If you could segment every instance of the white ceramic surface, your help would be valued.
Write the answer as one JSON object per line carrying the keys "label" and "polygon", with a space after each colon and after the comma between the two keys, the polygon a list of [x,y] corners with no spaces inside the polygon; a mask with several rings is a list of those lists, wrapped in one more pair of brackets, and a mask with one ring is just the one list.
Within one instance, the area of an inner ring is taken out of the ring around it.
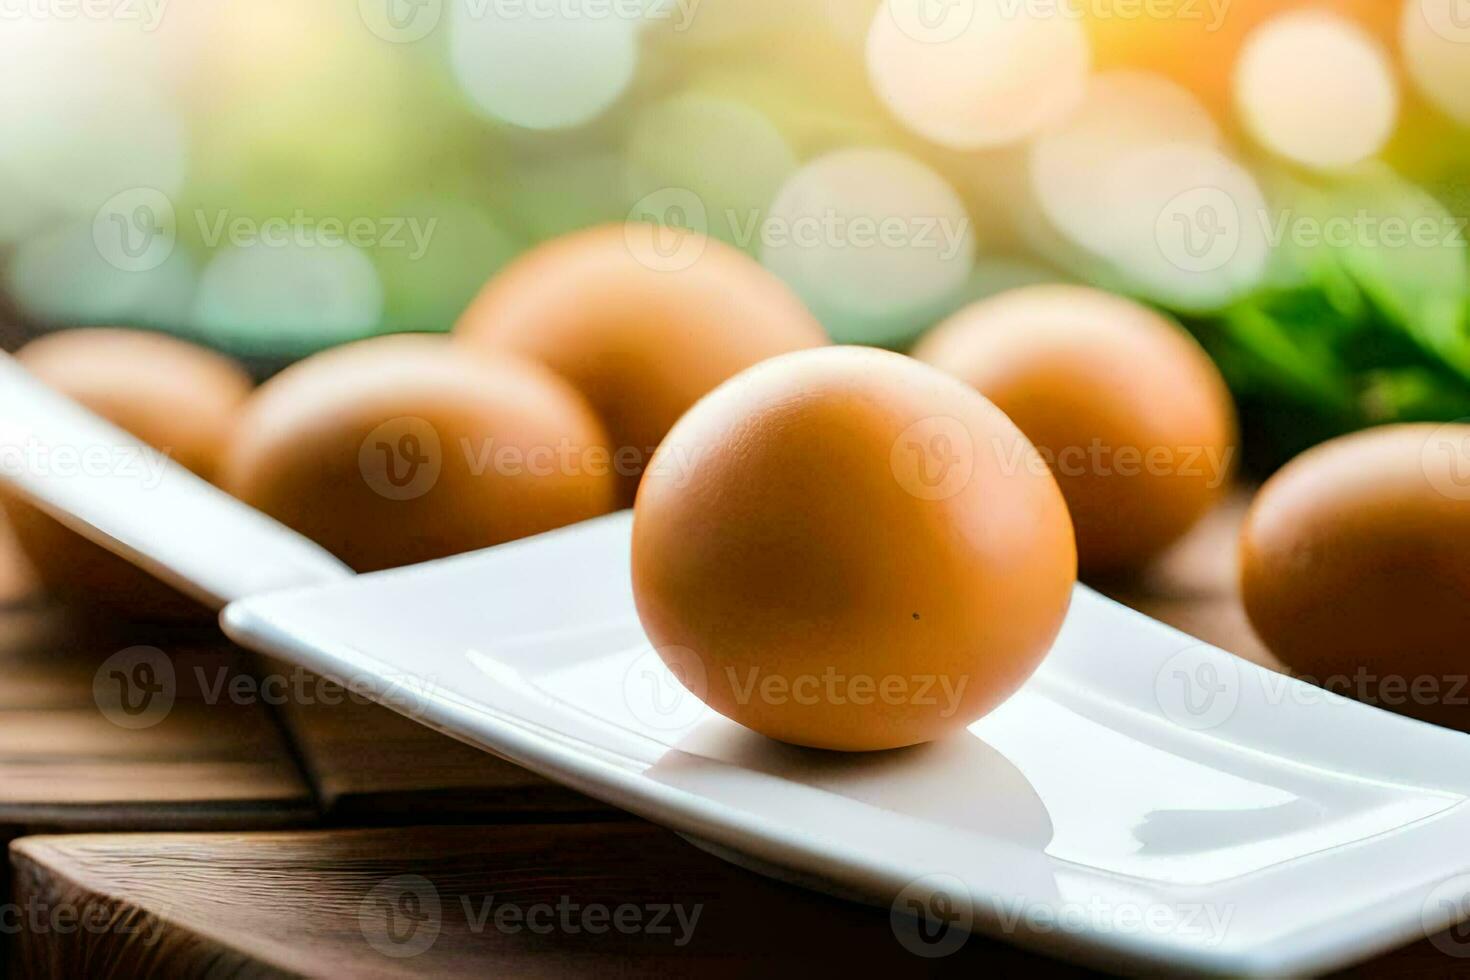
{"label": "white ceramic surface", "polygon": [[317,545],[236,500],[36,380],[13,359],[0,352],[0,478],[62,522],[211,607],[219,608],[235,598],[280,588],[343,578],[352,574],[346,566]]}
{"label": "white ceramic surface", "polygon": [[781,746],[711,713],[673,678],[647,643],[634,613],[628,567],[630,516],[625,513],[491,551],[332,585],[238,601],[223,616],[231,636],[339,679],[379,690],[396,709],[449,734],[680,831],[757,870],[877,903],[932,899],[936,889],[980,931],[1103,966],[1269,975],[1322,971],[1417,938],[1457,913],[1445,887],[1470,895],[1470,865],[1470,738],[1341,699],[1238,660],[1079,587],[1063,634],[1039,673],[1003,707],[948,742],[888,753],[848,755]]}
{"label": "white ceramic surface", "polygon": [[[628,557],[630,518],[626,513],[465,557],[357,578],[319,548],[171,466],[55,467],[56,453],[120,460],[138,444],[45,389],[0,354],[0,477],[82,532],[207,601],[228,605],[221,622],[239,642],[331,676],[432,727],[675,829],[730,860],[814,888],[894,907],[895,939],[924,954],[942,953],[968,927],[1056,955],[1114,968],[1264,975],[1322,972],[1470,919],[1470,737],[1390,715],[1262,670],[1079,588],[1062,635],[1044,665],[1015,697],[960,736],[936,744],[881,754],[847,755],[784,747],[714,715],[681,687],[650,648],[633,612]],[[1470,935],[1439,939],[1448,955],[1470,955]],[[907,912],[928,909],[937,928],[919,929]]]}

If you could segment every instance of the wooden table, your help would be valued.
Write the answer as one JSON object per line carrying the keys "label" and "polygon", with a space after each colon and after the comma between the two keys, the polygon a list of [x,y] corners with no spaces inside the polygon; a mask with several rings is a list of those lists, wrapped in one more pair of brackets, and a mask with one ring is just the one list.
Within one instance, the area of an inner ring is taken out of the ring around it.
{"label": "wooden table", "polygon": [[[0,618],[0,820],[12,843],[13,913],[28,917],[8,953],[19,975],[520,975],[802,972],[1039,972],[1048,976],[1081,975],[1076,968],[974,936],[957,953],[937,960],[917,957],[900,945],[885,913],[773,883],[710,857],[667,832],[618,813],[372,706],[214,698],[219,677],[291,675],[292,668],[244,655],[211,631],[163,630],[81,622],[65,612],[28,604],[20,587]],[[1234,537],[1242,500],[1216,514],[1142,581],[1106,588],[1116,598],[1270,667],[1275,663],[1251,636],[1234,594]],[[168,651],[178,683],[173,709],[146,729],[121,728],[98,707],[97,668],[117,652],[137,643]],[[1426,940],[1356,971],[1363,975],[1454,976],[1470,967]],[[685,943],[675,913],[701,916]],[[670,931],[650,928],[659,908]],[[10,933],[0,909],[0,942]]]}
{"label": "wooden table", "polygon": [[0,608],[10,608],[25,604],[35,597],[37,589],[29,564],[16,548],[12,533],[4,522],[0,520]]}
{"label": "wooden table", "polygon": [[[276,710],[300,755],[300,761],[314,785],[324,818],[333,823],[355,825],[483,821],[511,818],[519,814],[549,815],[600,812],[607,817],[617,813],[604,805],[438,733],[380,706],[344,697],[339,692],[311,704],[289,699]],[[257,675],[295,678],[299,670],[269,658],[257,658]]]}

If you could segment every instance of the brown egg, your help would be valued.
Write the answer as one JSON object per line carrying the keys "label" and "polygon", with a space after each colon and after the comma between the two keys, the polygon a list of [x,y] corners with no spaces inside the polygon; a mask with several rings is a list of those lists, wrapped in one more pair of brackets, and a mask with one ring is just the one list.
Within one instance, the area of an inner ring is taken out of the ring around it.
{"label": "brown egg", "polygon": [[[224,356],[167,336],[123,329],[89,328],[58,332],[31,342],[17,354],[19,361],[38,378],[204,478],[213,480],[228,432],[253,383],[241,367]],[[98,603],[134,619],[170,619],[209,618],[209,611],[120,558],[91,543],[28,504],[7,496],[3,502],[16,536],[44,585],[56,594],[89,604]]]}
{"label": "brown egg", "polygon": [[1104,575],[1135,570],[1180,537],[1224,495],[1235,458],[1236,432],[1233,402],[1215,365],[1191,337],[1162,315],[1124,298],[1078,285],[1038,285],[1012,290],[966,308],[925,336],[913,355],[960,378],[994,401],[1029,437],[1052,465],[1076,526],[1079,561],[1084,574]]}
{"label": "brown egg", "polygon": [[420,562],[495,545],[607,513],[613,509],[616,485],[604,432],[589,407],[569,385],[539,365],[508,356],[498,359],[471,356],[444,337],[392,336],[355,343],[301,361],[261,387],[242,415],[223,466],[222,485],[241,499],[322,545],[356,570],[366,572]]}
{"label": "brown egg", "polygon": [[1242,591],[1247,612],[1261,639],[1293,672],[1336,693],[1436,723],[1470,730],[1470,469],[1470,424],[1388,426],[1337,439],[1301,455],[1266,483],[1253,504],[1242,533]]}
{"label": "brown egg", "polygon": [[652,461],[637,499],[633,537],[633,581],[640,620],[662,658],[693,692],[722,714],[767,736],[802,745],[841,750],[877,750],[925,742],[965,726],[1007,699],[1037,667],[1061,627],[1075,579],[1075,547],[1065,503],[1042,458],[997,408],[963,384],[899,354],[860,348],[836,347],[782,356],[747,371],[712,392],[677,424]]}
{"label": "brown egg", "polygon": [[512,351],[540,361],[570,381],[585,395],[606,425],[617,452],[624,504],[631,503],[644,464],[676,420],[709,390],[745,368],[772,356],[827,343],[824,331],[793,293],[749,256],[718,241],[648,225],[616,225],[571,234],[532,250],[493,279],[462,317],[455,331],[460,339],[483,348]]}

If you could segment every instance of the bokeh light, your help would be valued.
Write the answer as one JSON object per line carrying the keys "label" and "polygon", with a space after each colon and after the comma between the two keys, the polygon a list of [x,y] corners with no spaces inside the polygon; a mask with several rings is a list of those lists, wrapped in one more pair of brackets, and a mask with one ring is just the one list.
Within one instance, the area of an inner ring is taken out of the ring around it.
{"label": "bokeh light", "polygon": [[762,228],[762,261],[790,284],[806,300],[836,339],[846,342],[889,344],[901,341],[926,325],[936,305],[957,291],[970,274],[977,244],[964,202],[947,182],[930,168],[901,152],[880,148],[857,148],[839,151],[813,160],[790,178],[772,204]]}
{"label": "bokeh light", "polygon": [[1394,131],[1399,105],[1397,82],[1386,53],[1374,38],[1350,21],[1324,10],[1307,10],[1285,14],[1262,25],[1247,40],[1238,64],[1235,82],[1236,100],[1246,127],[1261,145],[1290,160],[1319,169],[1343,169],[1378,154]]}
{"label": "bokeh light", "polygon": [[619,99],[632,80],[638,61],[638,35],[642,21],[622,16],[616,4],[584,8],[543,0],[529,0],[513,5],[478,2],[474,0],[448,0],[451,13],[451,62],[456,79],[473,105],[491,119],[534,130],[559,129],[582,125],[597,117]]}
{"label": "bokeh light", "polygon": [[185,251],[173,250],[156,266],[135,271],[110,262],[95,244],[93,223],[89,220],[63,223],[25,240],[6,265],[6,290],[22,310],[40,320],[74,324],[146,323],[179,331],[187,327],[195,284],[195,265]]}
{"label": "bokeh light", "polygon": [[[961,305],[1010,285],[1067,278],[1135,296],[1175,314],[1212,349],[1246,403],[1263,390],[1324,399],[1319,433],[1350,424],[1358,386],[1375,391],[1373,422],[1470,399],[1470,249],[1450,241],[1383,241],[1383,226],[1430,228],[1470,219],[1470,28],[1456,0],[1254,0],[1063,4],[984,0],[512,0],[433,0],[424,4],[169,1],[157,22],[51,17],[49,5],[23,5],[0,26],[0,265],[12,308],[30,324],[120,322],[171,329],[279,358],[385,330],[446,330],[484,281],[523,250],[564,233],[632,218],[699,227],[754,254],[795,288],[837,339],[900,347]],[[367,240],[327,247],[310,233],[329,224],[372,228]],[[304,227],[305,246],[257,247],[260,230]],[[1328,242],[1303,233],[1347,228]],[[812,233],[793,242],[793,222]]]}
{"label": "bokeh light", "polygon": [[1029,162],[1031,189],[1043,214],[1064,237],[1086,249],[1105,255],[1117,245],[1121,232],[1118,212],[1123,203],[1110,199],[1100,191],[1109,184],[1109,174],[1131,153],[1174,142],[1219,146],[1221,132],[1206,108],[1189,91],[1161,76],[1147,72],[1116,70],[1092,77],[1083,100],[1067,118],[1031,143]]}
{"label": "bokeh light", "polygon": [[1040,13],[1034,6],[998,0],[976,0],[938,5],[925,0],[886,0],[874,14],[867,47],[868,68],[875,91],[899,119],[917,133],[938,144],[957,149],[977,149],[1019,142],[1068,112],[1082,95],[1090,63],[1087,36],[1079,21],[1058,9]]}
{"label": "bokeh light", "polygon": [[750,251],[757,250],[757,235],[763,211],[798,165],[796,155],[779,130],[760,112],[743,102],[688,93],[650,105],[633,121],[625,151],[629,196],[637,201],[670,189],[688,190],[701,202],[705,218],[705,232]]}
{"label": "bokeh light", "polygon": [[115,71],[76,72],[55,45],[43,43],[0,56],[0,83],[11,96],[0,100],[0,170],[11,180],[10,191],[61,213],[89,216],[113,195],[138,187],[150,187],[172,195],[182,186],[189,166],[185,124],[160,82],[123,64],[110,64]]}
{"label": "bokeh light", "polygon": [[1219,149],[1203,144],[1175,143],[1140,148],[1124,155],[1103,177],[1102,194],[1118,208],[1118,236],[1105,254],[1125,290],[1187,313],[1215,311],[1244,296],[1261,283],[1266,274],[1269,255],[1271,217],[1264,194],[1251,172]]}
{"label": "bokeh light", "polygon": [[261,243],[246,247],[227,247],[217,252],[201,274],[193,312],[193,324],[204,337],[224,348],[249,352],[304,353],[323,346],[359,338],[372,333],[382,317],[384,299],[380,279],[368,255],[352,245],[305,245],[294,242],[271,244]]}

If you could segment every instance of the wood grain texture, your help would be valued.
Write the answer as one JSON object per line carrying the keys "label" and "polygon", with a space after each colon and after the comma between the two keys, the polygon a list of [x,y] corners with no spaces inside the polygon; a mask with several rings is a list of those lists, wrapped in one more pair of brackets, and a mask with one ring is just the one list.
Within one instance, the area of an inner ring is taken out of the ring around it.
{"label": "wood grain texture", "polygon": [[[748,976],[774,970],[779,975],[863,976],[916,974],[1086,976],[1087,971],[976,935],[944,958],[920,959],[899,942],[887,911],[839,901],[761,878],[710,857],[663,830],[634,821],[612,824],[514,825],[238,834],[87,835],[27,838],[12,845],[16,908],[29,919],[14,950],[14,973],[33,977],[352,976]],[[1425,940],[1345,972],[1340,977],[1464,977],[1470,937]],[[620,907],[629,909],[621,930],[612,925]],[[56,925],[59,915],[76,924],[69,931]]]}
{"label": "wood grain texture", "polygon": [[[280,706],[279,715],[293,739],[326,817],[336,823],[420,823],[486,821],[502,816],[537,814],[617,816],[617,811],[376,705],[344,698],[338,703],[292,701]],[[296,669],[268,658],[257,658],[259,674],[294,674]]]}
{"label": "wood grain texture", "polygon": [[[762,972],[1036,972],[1049,976],[1082,975],[1080,970],[974,936],[953,956],[931,961],[912,956],[896,941],[885,913],[785,887],[731,867],[642,822],[546,823],[566,811],[538,794],[564,791],[373,706],[284,704],[328,807],[342,820],[421,823],[462,819],[478,810],[498,824],[343,831],[92,835],[28,838],[13,845],[17,909],[40,916],[41,928],[27,928],[15,950],[17,974],[40,976],[107,975],[381,976],[458,975],[561,976],[572,972],[641,976],[696,972],[725,976]],[[1143,578],[1110,593],[1211,642],[1271,665],[1270,657],[1254,643],[1233,592],[1234,537],[1244,498],[1211,518]],[[701,910],[691,941],[679,946],[669,934],[572,931],[558,924],[546,932],[495,923],[497,909],[557,908],[561,902],[590,907],[677,905]],[[1469,960],[1444,952],[1470,952],[1469,933],[1464,943],[1422,941],[1342,976],[1464,977]],[[89,671],[81,665],[9,671],[18,683],[0,690],[0,719],[13,702],[67,711]],[[59,909],[89,927],[57,928],[47,916]],[[0,618],[0,638],[22,628],[20,620]],[[225,752],[232,735],[196,742]],[[392,955],[410,951],[432,931],[432,942],[414,956]],[[526,811],[538,811],[535,824],[513,822]],[[33,752],[48,740],[35,734],[26,743]]]}
{"label": "wood grain texture", "polygon": [[[15,831],[36,829],[278,827],[310,821],[314,815],[310,791],[266,705],[231,698],[227,683],[240,672],[240,653],[213,632],[89,623],[58,609],[8,610],[0,620],[0,766],[0,825]],[[106,663],[115,653],[148,644],[173,667],[172,706],[137,720],[138,728],[123,727],[107,697]]]}
{"label": "wood grain texture", "polygon": [[[102,929],[83,938],[33,930],[19,943],[18,973],[40,977],[105,973],[115,977],[159,975],[460,976],[559,977],[588,974],[626,976],[796,974],[812,972],[825,976],[905,975],[933,970],[1038,971],[1050,976],[1081,976],[1083,971],[977,937],[943,960],[923,960],[899,945],[885,911],[826,898],[734,868],[647,824],[632,821],[612,824],[512,825],[238,835],[133,835],[27,839],[13,846],[18,906],[94,909],[103,921],[140,927],[130,934]],[[624,931],[611,925],[621,913]]]}

